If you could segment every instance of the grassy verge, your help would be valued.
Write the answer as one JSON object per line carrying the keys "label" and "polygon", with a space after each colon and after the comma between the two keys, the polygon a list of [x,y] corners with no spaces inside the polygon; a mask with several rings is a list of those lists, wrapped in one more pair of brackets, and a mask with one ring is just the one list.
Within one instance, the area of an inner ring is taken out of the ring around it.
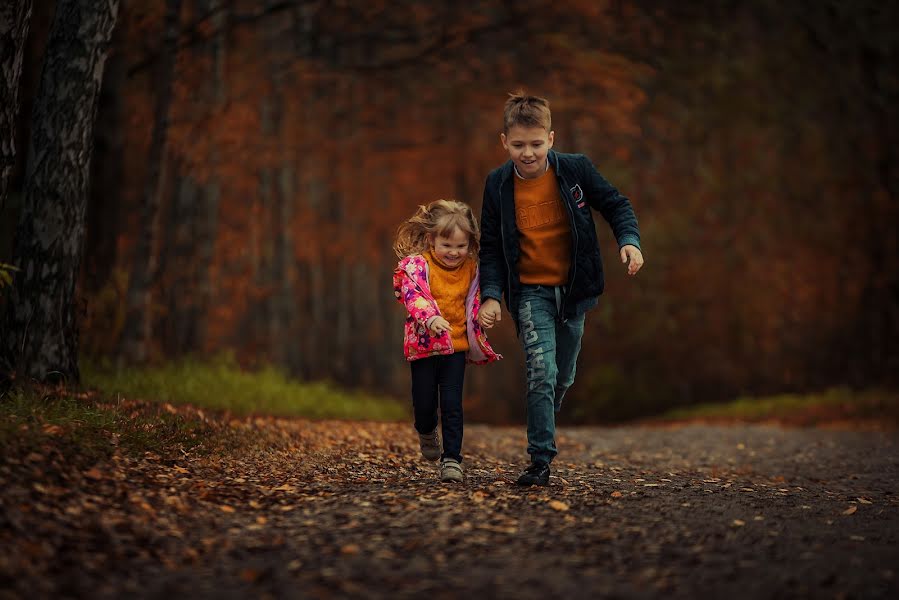
{"label": "grassy verge", "polygon": [[876,389],[861,391],[854,391],[847,388],[835,388],[820,393],[808,394],[786,394],[767,397],[741,397],[731,402],[718,404],[705,404],[671,410],[653,420],[730,420],[753,421],[775,420],[789,424],[810,425],[839,421],[876,421],[888,426],[899,426],[899,394],[886,390]]}
{"label": "grassy verge", "polygon": [[257,442],[241,434],[241,428],[231,427],[227,421],[215,421],[188,407],[180,409],[155,403],[121,399],[110,401],[93,392],[75,392],[60,388],[32,388],[9,391],[0,401],[0,443],[8,456],[23,456],[29,452],[55,451],[78,463],[87,464],[108,458],[117,453],[127,456],[143,456],[149,453],[164,458],[177,458],[189,453],[219,452]]}
{"label": "grassy verge", "polygon": [[30,387],[12,390],[0,397],[0,445],[8,456],[26,456],[29,452],[46,453],[50,448],[71,459],[88,464],[117,453],[132,456],[152,455],[172,459],[188,454],[224,453],[261,447],[275,447],[283,442],[277,431],[265,427],[265,419],[247,418],[251,415],[300,416],[314,418],[389,420],[406,418],[405,406],[388,398],[342,391],[326,383],[301,383],[290,381],[274,368],[252,373],[242,371],[226,358],[211,362],[187,361],[150,368],[117,369],[83,360],[82,377],[86,392],[62,387]]}
{"label": "grassy verge", "polygon": [[105,394],[177,404],[190,404],[195,406],[228,411],[238,415],[257,414],[364,420],[398,420],[408,417],[406,407],[390,398],[342,390],[325,382],[303,383],[289,380],[284,374],[272,367],[256,372],[244,372],[226,357],[213,361],[185,360],[156,367],[115,369],[108,365],[85,361],[82,366],[82,379],[85,386],[100,390]]}

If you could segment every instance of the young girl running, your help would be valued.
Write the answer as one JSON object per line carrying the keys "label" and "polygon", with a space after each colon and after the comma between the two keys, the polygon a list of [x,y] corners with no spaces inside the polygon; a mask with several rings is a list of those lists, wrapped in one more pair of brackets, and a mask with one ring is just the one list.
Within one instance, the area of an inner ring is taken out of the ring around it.
{"label": "young girl running", "polygon": [[[399,227],[393,248],[400,260],[393,276],[395,296],[408,310],[404,331],[404,353],[411,367],[414,426],[418,434],[422,455],[429,460],[441,459],[440,476],[441,481],[462,481],[461,452],[463,432],[462,390],[466,362],[484,364],[501,358],[489,345],[477,319],[480,304],[477,253],[479,245],[479,229],[470,207],[464,203],[452,200],[438,200],[418,209],[416,213]],[[443,449],[437,432],[438,405],[442,424]]]}

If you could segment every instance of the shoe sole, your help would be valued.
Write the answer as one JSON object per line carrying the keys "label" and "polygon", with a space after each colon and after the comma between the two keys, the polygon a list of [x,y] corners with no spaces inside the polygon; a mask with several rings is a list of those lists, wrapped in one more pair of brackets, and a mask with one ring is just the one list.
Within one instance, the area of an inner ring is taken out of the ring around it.
{"label": "shoe sole", "polygon": [[540,481],[526,482],[516,481],[516,485],[524,487],[532,487],[534,486],[545,487],[549,485],[549,480],[545,481]]}

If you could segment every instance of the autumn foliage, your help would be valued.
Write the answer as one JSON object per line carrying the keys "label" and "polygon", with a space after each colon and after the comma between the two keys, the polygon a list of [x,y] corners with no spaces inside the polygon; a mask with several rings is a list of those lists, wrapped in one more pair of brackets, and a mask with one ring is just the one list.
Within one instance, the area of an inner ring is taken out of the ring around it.
{"label": "autumn foliage", "polygon": [[[898,80],[888,68],[897,51],[884,22],[895,22],[895,6],[865,1],[841,7],[842,15],[811,1],[785,7],[772,0],[734,8],[703,3],[613,2],[472,2],[466,10],[423,2],[227,2],[184,0],[178,17],[180,30],[160,181],[160,232],[153,246],[159,269],[152,283],[152,332],[148,349],[153,361],[232,350],[246,367],[276,364],[298,378],[325,379],[405,396],[409,381],[400,346],[402,310],[393,300],[389,283],[395,260],[390,250],[396,225],[419,204],[439,198],[459,198],[479,208],[485,175],[505,159],[498,138],[505,94],[519,86],[550,98],[557,150],[585,153],[636,206],[647,264],[637,279],[626,278],[608,228],[600,224],[608,291],[588,318],[579,373],[567,417],[582,420],[623,418],[683,404],[763,393],[889,382],[899,359],[895,127],[890,127]],[[138,239],[148,231],[141,214],[162,44],[163,2],[129,1],[120,16],[98,120],[94,171],[82,283],[84,352],[114,355],[123,326],[125,293]],[[492,337],[506,362],[468,372],[469,416],[494,420],[520,419],[521,358],[509,318]]]}

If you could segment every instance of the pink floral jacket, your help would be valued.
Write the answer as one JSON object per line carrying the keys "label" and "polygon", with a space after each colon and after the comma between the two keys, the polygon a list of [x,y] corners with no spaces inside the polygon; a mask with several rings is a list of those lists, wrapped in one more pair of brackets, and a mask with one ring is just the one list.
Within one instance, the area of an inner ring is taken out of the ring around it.
{"label": "pink floral jacket", "polygon": [[[420,254],[406,257],[400,261],[392,276],[395,295],[398,301],[404,304],[408,312],[404,328],[404,353],[407,360],[411,361],[437,355],[445,355],[455,353],[448,332],[435,335],[426,327],[427,320],[441,314],[430,290],[428,266],[426,259]],[[494,351],[487,340],[486,335],[478,324],[477,317],[480,307],[479,279],[477,270],[466,297],[466,325],[469,347],[466,358],[467,362],[475,364],[487,364],[503,357]]]}

